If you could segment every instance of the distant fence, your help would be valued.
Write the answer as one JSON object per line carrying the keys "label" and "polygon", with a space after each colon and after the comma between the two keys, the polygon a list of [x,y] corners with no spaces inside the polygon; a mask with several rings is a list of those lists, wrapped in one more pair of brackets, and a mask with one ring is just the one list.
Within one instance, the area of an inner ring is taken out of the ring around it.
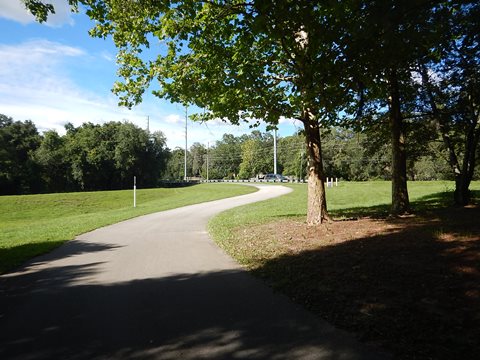
{"label": "distant fence", "polygon": [[[195,184],[204,183],[301,183],[305,184],[308,183],[308,180],[279,180],[271,179],[267,180],[261,179],[213,179],[209,180],[196,178],[194,179],[189,179],[181,181],[162,181],[161,184],[162,187],[177,187],[190,186]],[[327,176],[325,184],[328,187],[338,186],[339,181],[338,178],[328,178]]]}
{"label": "distant fence", "polygon": [[211,183],[219,182],[230,183],[307,183],[307,181],[305,180],[278,180],[270,179],[272,180],[256,179],[244,179],[236,180],[229,179],[231,180],[225,179],[216,179],[212,180],[201,180],[201,182],[206,183],[206,182]]}
{"label": "distant fence", "polygon": [[214,180],[203,180],[200,182],[207,182],[211,183],[216,182],[239,183],[291,183],[307,183],[307,180],[265,180],[261,179],[255,180],[252,179],[248,180],[232,180],[220,179],[216,179]]}
{"label": "distant fence", "polygon": [[[207,182],[212,183],[216,182],[237,183],[308,183],[308,180],[278,180],[270,179],[272,180],[257,179],[241,180],[243,179],[237,180],[215,179],[213,180],[200,180],[200,182],[205,183]],[[325,183],[327,187],[329,187],[338,186],[339,181],[338,178],[333,178],[327,177]]]}
{"label": "distant fence", "polygon": [[164,180],[159,183],[159,187],[166,188],[171,188],[184,187],[191,186],[197,184],[198,184],[202,181],[197,180],[181,181],[174,181]]}

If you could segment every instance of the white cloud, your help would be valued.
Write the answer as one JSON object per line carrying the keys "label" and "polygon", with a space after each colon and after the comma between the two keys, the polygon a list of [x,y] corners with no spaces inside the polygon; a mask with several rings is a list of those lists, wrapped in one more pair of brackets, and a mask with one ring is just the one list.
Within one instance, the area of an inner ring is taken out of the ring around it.
{"label": "white cloud", "polygon": [[[0,17],[26,24],[35,22],[35,18],[31,13],[27,11],[22,1],[20,0],[6,0],[0,2]],[[54,6],[55,14],[50,14],[46,23],[46,25],[53,27],[59,27],[65,24],[73,25],[74,22],[70,8],[66,0],[50,0],[49,2]]]}
{"label": "white cloud", "polygon": [[15,45],[0,45],[0,111],[6,115],[18,120],[32,119],[40,130],[53,129],[62,132],[64,123],[71,122],[77,126],[87,121],[100,123],[108,121],[119,121],[125,119],[133,121],[141,121],[144,117],[137,112],[117,107],[117,101],[106,88],[105,94],[96,94],[83,88],[72,80],[68,73],[68,59],[89,57],[82,49],[44,40],[37,40]]}
{"label": "white cloud", "polygon": [[295,124],[299,121],[297,119],[289,118],[287,118],[283,116],[282,115],[279,119],[279,125],[284,124]]}
{"label": "white cloud", "polygon": [[[175,111],[175,106],[152,96],[146,95],[143,103],[131,110],[117,106],[118,100],[110,91],[111,84],[107,81],[102,89],[101,78],[96,78],[96,73],[92,73],[89,80],[84,76],[73,76],[77,74],[90,71],[92,55],[80,48],[45,40],[34,40],[15,45],[0,45],[0,112],[17,120],[32,120],[40,131],[52,129],[64,134],[64,126],[68,121],[79,127],[84,122],[102,123],[110,121],[122,121],[127,120],[143,128],[147,127],[147,115],[150,115],[150,131],[161,130],[167,137],[168,147],[185,146],[184,109],[180,104]],[[204,123],[188,122],[188,147],[195,142],[212,145],[227,132],[238,136],[251,131],[247,125],[235,126],[217,119]],[[94,84],[95,92],[87,86]]]}
{"label": "white cloud", "polygon": [[[130,110],[117,106],[118,99],[110,93],[110,83],[103,89],[97,89],[95,93],[86,87],[83,76],[76,80],[71,76],[72,67],[78,70],[78,64],[84,61],[88,65],[92,56],[79,48],[45,40],[34,40],[16,45],[0,45],[0,112],[16,120],[32,120],[40,131],[53,129],[62,134],[65,132],[64,126],[68,121],[79,127],[83,122],[104,123],[110,121],[129,121],[143,128],[147,127],[147,115],[150,115],[150,131],[162,130],[167,137],[168,144],[171,148],[184,145],[184,120],[183,109],[179,108],[177,113],[163,111],[165,103],[158,99],[146,96],[144,103]],[[208,134],[204,127],[198,130],[199,125],[189,122],[191,141],[201,141],[202,131]]]}
{"label": "white cloud", "polygon": [[170,114],[166,116],[165,115],[164,120],[165,122],[171,124],[179,124],[184,123],[185,119],[183,117],[183,120],[179,114]]}
{"label": "white cloud", "polygon": [[64,74],[62,64],[65,58],[70,57],[79,57],[85,55],[84,51],[77,48],[39,39],[38,41],[31,41],[17,45],[0,45],[0,89],[4,97],[8,97],[14,102],[27,98],[35,101],[46,101],[51,97],[72,95],[74,86]]}
{"label": "white cloud", "polygon": [[86,55],[82,49],[45,40],[33,40],[17,45],[4,45],[0,44],[0,76],[5,76],[9,73],[11,77],[17,76],[21,73],[30,70],[30,67],[35,67],[41,71],[50,70],[63,57],[76,57]]}
{"label": "white cloud", "polygon": [[103,59],[110,62],[114,62],[115,60],[115,56],[110,53],[111,52],[106,51],[102,51],[100,55]]}

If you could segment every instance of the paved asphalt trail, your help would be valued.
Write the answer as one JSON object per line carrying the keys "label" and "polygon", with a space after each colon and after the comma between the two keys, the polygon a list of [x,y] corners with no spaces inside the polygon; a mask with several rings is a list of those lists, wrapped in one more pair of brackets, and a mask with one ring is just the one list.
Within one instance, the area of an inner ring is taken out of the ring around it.
{"label": "paved asphalt trail", "polygon": [[210,202],[144,216],[99,229],[83,235],[48,254],[34,259],[16,271],[0,277],[0,359],[293,359],[369,359],[382,358],[356,342],[348,335],[331,327],[272,291],[248,274],[212,243],[205,229],[208,219],[219,212],[232,207],[285,194],[290,190],[280,186],[260,186],[259,192],[234,198]]}

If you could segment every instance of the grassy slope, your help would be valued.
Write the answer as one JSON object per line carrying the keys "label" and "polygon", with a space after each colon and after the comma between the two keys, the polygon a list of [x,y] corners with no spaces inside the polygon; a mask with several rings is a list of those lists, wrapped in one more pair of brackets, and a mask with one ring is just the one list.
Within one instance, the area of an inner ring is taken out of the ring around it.
{"label": "grassy slope", "polygon": [[51,194],[16,196],[0,196],[0,273],[4,272],[34,256],[46,252],[79,234],[107,225],[141,215],[207,201],[234,196],[256,191],[253,187],[229,184],[203,184],[194,186],[181,188],[157,189],[142,189],[137,191],[137,208],[133,208],[132,190],[118,191]]}
{"label": "grassy slope", "polygon": [[[234,233],[235,229],[266,223],[288,217],[301,219],[305,217],[307,202],[307,187],[303,184],[287,185],[292,188],[293,192],[282,197],[233,209],[223,213],[211,220],[209,224],[209,229],[215,241],[242,264],[251,263],[251,259],[247,260],[244,253],[236,252]],[[387,215],[391,198],[391,183],[383,181],[371,181],[369,182],[347,182],[339,183],[339,187],[327,188],[327,202],[330,213],[335,217],[365,216],[370,215]],[[422,211],[428,209],[429,206],[443,206],[451,202],[454,183],[449,181],[421,182],[408,182],[409,194],[413,209]],[[475,191],[477,198],[480,187],[480,180],[471,184],[470,189]]]}

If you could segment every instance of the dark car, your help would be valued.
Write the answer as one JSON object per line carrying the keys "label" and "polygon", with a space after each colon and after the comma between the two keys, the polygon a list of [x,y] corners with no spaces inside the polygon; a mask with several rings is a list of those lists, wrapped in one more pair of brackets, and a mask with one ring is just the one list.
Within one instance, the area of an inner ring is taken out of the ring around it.
{"label": "dark car", "polygon": [[265,181],[275,181],[279,182],[288,181],[288,179],[282,175],[280,174],[266,174],[264,178]]}

